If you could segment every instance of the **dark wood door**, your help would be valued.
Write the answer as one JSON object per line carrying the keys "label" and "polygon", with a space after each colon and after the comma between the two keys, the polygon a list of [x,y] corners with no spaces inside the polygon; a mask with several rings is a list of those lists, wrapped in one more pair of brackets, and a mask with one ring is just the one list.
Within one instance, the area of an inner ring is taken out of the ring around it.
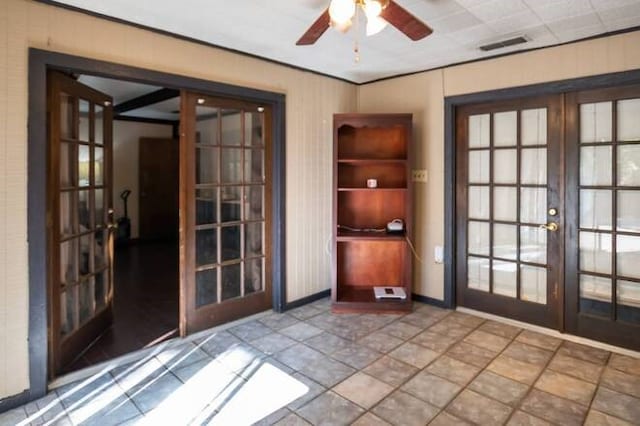
{"label": "dark wood door", "polygon": [[573,166],[568,168],[567,181],[567,282],[566,311],[567,331],[640,351],[640,85],[573,93],[567,96],[567,163]]}
{"label": "dark wood door", "polygon": [[270,172],[271,112],[269,108],[249,103],[183,92],[181,96],[180,185],[180,256],[182,260],[180,277],[181,307],[180,330],[183,335],[268,309],[272,306],[271,291],[271,208],[270,204],[271,184]]}
{"label": "dark wood door", "polygon": [[167,138],[139,138],[139,239],[146,240],[178,241],[178,218],[179,140]]}
{"label": "dark wood door", "polygon": [[109,326],[112,320],[113,278],[113,260],[112,159],[112,98],[59,73],[51,72],[48,77],[48,125],[49,131],[48,196],[48,249],[51,254],[48,265],[49,311],[49,355],[50,377],[57,375]]}
{"label": "dark wood door", "polygon": [[456,171],[456,233],[456,267],[457,273],[456,294],[458,305],[553,328],[560,327],[561,297],[563,279],[563,198],[562,183],[563,169],[562,96],[551,96],[460,107],[456,113],[456,140],[457,146]]}

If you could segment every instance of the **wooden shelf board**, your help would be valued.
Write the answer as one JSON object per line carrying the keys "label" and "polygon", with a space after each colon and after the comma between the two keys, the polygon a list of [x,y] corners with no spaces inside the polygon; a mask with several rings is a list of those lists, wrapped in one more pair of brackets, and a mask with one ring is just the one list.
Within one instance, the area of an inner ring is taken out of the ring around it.
{"label": "wooden shelf board", "polygon": [[403,233],[372,232],[348,231],[349,230],[338,230],[337,237],[337,241],[346,241],[369,240],[394,241],[405,241],[405,234]]}
{"label": "wooden shelf board", "polygon": [[390,313],[404,313],[412,310],[412,303],[410,297],[404,300],[377,300],[374,295],[373,287],[342,286],[338,291],[337,298],[332,304],[332,310],[335,312],[364,312],[377,313],[381,312]]}
{"label": "wooden shelf board", "polygon": [[407,189],[406,187],[398,188],[381,188],[379,187],[375,188],[359,187],[355,188],[357,187],[350,188],[342,187],[337,189],[338,191],[343,192],[362,191],[377,192],[402,191],[406,191]]}
{"label": "wooden shelf board", "polygon": [[408,160],[400,158],[384,158],[380,159],[368,158],[340,158],[336,161],[339,163],[360,164],[381,164],[385,163],[398,164],[404,164],[408,163]]}

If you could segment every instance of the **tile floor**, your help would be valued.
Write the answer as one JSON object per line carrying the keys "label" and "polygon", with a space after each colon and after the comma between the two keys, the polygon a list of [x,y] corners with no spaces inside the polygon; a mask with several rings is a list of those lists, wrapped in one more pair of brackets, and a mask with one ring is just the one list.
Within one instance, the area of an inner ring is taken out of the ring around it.
{"label": "tile floor", "polygon": [[98,425],[121,424],[216,424],[305,425],[309,424],[400,425],[502,425],[617,425],[640,424],[640,360],[468,315],[416,303],[414,312],[407,315],[334,315],[329,312],[329,301],[325,299],[282,314],[270,314],[223,331],[211,331],[195,340],[157,349],[155,353],[133,364],[110,368],[83,381],[59,388],[43,399],[0,415],[0,424],[94,424]]}

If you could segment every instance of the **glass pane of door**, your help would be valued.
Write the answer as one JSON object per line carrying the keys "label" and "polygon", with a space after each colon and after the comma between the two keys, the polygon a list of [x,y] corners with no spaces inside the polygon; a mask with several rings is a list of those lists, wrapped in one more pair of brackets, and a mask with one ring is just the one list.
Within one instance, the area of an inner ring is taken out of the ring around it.
{"label": "glass pane of door", "polygon": [[50,209],[55,220],[60,225],[53,228],[49,237],[57,246],[51,255],[56,259],[50,275],[52,292],[50,309],[51,341],[52,353],[50,357],[52,374],[57,374],[74,359],[107,327],[110,320],[112,291],[111,284],[111,240],[107,224],[107,212],[111,206],[110,175],[108,168],[111,154],[111,99],[63,75],[52,73],[49,82],[53,88],[49,106],[52,120],[48,121],[50,158],[59,158],[58,163],[50,166],[52,189]]}
{"label": "glass pane of door", "polygon": [[195,219],[192,232],[194,259],[192,282],[195,291],[185,290],[187,294],[193,294],[193,298],[187,301],[188,331],[214,325],[211,318],[224,317],[213,312],[221,312],[230,302],[237,306],[249,297],[264,296],[266,288],[265,278],[266,246],[265,230],[267,222],[264,193],[267,185],[266,141],[265,109],[249,104],[189,94],[190,109],[182,116],[185,121],[194,123],[191,148],[195,151],[195,167],[187,169],[194,173],[193,186],[187,189],[194,195],[195,203],[191,207]]}
{"label": "glass pane of door", "polygon": [[578,181],[579,205],[579,239],[578,280],[579,313],[598,317],[611,321],[621,321],[640,325],[640,305],[638,301],[640,282],[640,171],[640,97],[615,101],[581,103],[578,110],[581,128],[578,140],[580,172]]}
{"label": "glass pane of door", "polygon": [[[546,108],[515,110],[469,116],[469,176],[467,189],[469,196],[468,221],[467,252],[475,257],[469,259],[469,288],[490,293],[535,303],[546,303],[546,275],[539,272],[546,270],[547,249],[546,232],[538,228],[545,223],[547,215],[547,149]],[[478,133],[487,119],[493,122],[493,132],[488,137],[488,144],[477,143],[483,138]],[[486,256],[483,262],[474,256]],[[543,278],[545,286],[540,285]]]}

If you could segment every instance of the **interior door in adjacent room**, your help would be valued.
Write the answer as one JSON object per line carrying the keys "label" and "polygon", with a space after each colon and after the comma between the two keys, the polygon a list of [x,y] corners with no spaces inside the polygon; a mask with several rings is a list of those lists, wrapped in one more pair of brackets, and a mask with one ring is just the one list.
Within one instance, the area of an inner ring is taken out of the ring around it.
{"label": "interior door in adjacent room", "polygon": [[265,310],[272,306],[271,289],[271,178],[270,174],[271,118],[270,107],[237,100],[217,98],[183,91],[181,100],[180,225],[180,253],[181,331],[183,335]]}
{"label": "interior door in adjacent room", "polygon": [[57,72],[50,72],[48,76],[48,211],[47,235],[50,257],[48,264],[49,314],[49,372],[52,377],[59,374],[112,323],[113,265],[112,155],[112,101],[111,97],[79,83],[75,79]]}

